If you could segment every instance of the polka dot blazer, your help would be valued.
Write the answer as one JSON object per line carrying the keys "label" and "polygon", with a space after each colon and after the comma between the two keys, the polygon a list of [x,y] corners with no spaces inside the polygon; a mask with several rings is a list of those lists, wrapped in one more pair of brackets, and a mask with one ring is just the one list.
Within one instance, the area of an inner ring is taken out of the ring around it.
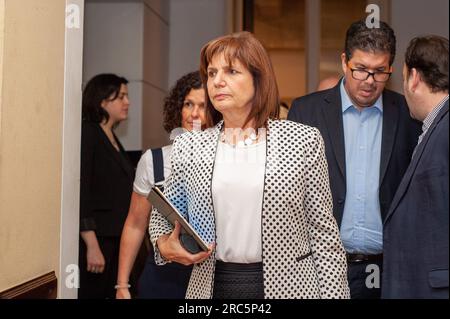
{"label": "polka dot blazer", "polygon": [[[332,213],[332,201],[322,137],[317,129],[289,121],[269,120],[268,125],[266,163],[263,200],[261,214],[262,226],[262,256],[264,279],[264,298],[349,298],[346,260],[337,225]],[[207,243],[215,242],[215,218],[211,189],[217,145],[223,121],[212,128],[201,132],[188,132],[176,138],[172,153],[172,173],[166,181],[164,193],[197,231]],[[186,298],[211,298],[213,294],[215,260],[213,252],[208,260],[194,266],[187,292]],[[152,242],[156,247],[156,241],[161,235],[170,233],[173,228],[155,208],[152,212],[149,229]],[[155,260],[159,265],[166,262],[155,248]]]}

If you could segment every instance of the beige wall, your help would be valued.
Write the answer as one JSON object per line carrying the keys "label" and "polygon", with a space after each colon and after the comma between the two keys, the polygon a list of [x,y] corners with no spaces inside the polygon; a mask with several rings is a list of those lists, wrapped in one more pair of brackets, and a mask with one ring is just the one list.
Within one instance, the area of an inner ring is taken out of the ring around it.
{"label": "beige wall", "polygon": [[[4,39],[4,10],[5,0],[0,0],[0,139],[1,137],[1,127],[2,119],[1,114],[2,114],[1,110],[2,104],[2,96],[1,92],[3,76],[3,59]],[[0,195],[1,193],[1,183],[0,185]],[[0,148],[1,146],[1,138],[0,140]],[[1,152],[0,154],[0,161],[1,159]]]}
{"label": "beige wall", "polygon": [[[4,11],[4,33],[0,31],[0,44],[3,37],[3,69],[0,63],[2,85],[0,95],[0,280],[0,291],[54,270],[59,280],[59,251],[61,192],[62,130],[64,83],[64,42],[65,2],[52,0],[0,0],[0,25]],[[1,10],[1,6],[4,1],[4,10]]]}

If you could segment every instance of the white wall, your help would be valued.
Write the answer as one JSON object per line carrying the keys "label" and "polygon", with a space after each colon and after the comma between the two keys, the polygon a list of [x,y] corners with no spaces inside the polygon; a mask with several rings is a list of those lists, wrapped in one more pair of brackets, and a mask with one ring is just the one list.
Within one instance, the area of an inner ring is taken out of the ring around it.
{"label": "white wall", "polygon": [[85,11],[85,28],[83,82],[85,83],[96,74],[107,72],[117,74],[126,77],[130,82],[128,86],[131,104],[128,120],[120,125],[116,132],[126,150],[141,150],[166,144],[167,136],[162,128],[162,107],[163,99],[167,92],[168,57],[169,39],[169,1],[161,0],[119,0],[115,1],[95,0],[87,0]]}
{"label": "white wall", "polygon": [[138,150],[165,145],[169,140],[163,128],[163,102],[168,90],[180,76],[198,69],[200,48],[211,39],[230,32],[234,9],[232,0],[86,0],[84,51],[83,84],[98,73],[109,72],[124,76],[129,80],[129,92],[131,103],[129,119],[118,127],[117,134],[127,150]]}
{"label": "white wall", "polygon": [[229,7],[226,0],[170,0],[170,30],[169,65],[169,87],[173,86],[178,78],[187,73],[199,69],[200,52],[201,48],[210,40],[214,38],[228,33],[229,23],[228,19]]}
{"label": "white wall", "polygon": [[437,34],[448,38],[449,34],[449,0],[392,0],[391,9],[391,25],[396,34],[397,42],[397,53],[394,65],[394,73],[390,82],[390,88],[402,93],[402,68],[404,60],[404,55],[408,44],[411,39],[416,36],[430,34]]}
{"label": "white wall", "polygon": [[113,73],[127,78],[130,82],[128,86],[131,104],[128,121],[121,123],[118,129],[119,138],[127,150],[136,150],[141,149],[142,139],[141,139],[142,87],[143,70],[142,69],[143,51],[142,47],[143,3],[107,2],[87,0],[85,10],[85,26],[83,72],[83,83],[85,84],[94,76],[100,73]]}

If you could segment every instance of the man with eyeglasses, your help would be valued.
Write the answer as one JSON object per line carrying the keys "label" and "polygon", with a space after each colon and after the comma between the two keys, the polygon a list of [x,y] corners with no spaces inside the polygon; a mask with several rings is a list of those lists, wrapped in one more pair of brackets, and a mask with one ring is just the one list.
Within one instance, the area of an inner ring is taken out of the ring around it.
{"label": "man with eyeglasses", "polygon": [[362,19],[352,24],[347,31],[345,43],[345,52],[341,55],[343,78],[334,88],[294,99],[287,119],[319,128],[324,139],[333,199],[333,211],[339,227],[342,241],[347,253],[348,277],[351,295],[355,299],[371,299],[380,297],[380,288],[383,259],[383,222],[395,192],[408,166],[420,132],[420,124],[411,118],[404,97],[385,88],[393,70],[392,66],[395,56],[396,39],[393,30],[381,20],[379,28],[369,28]]}

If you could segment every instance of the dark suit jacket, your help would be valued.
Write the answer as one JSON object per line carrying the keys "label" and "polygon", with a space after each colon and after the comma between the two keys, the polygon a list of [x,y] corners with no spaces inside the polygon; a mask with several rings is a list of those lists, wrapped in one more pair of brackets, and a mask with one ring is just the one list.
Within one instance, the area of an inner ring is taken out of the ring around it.
{"label": "dark suit jacket", "polygon": [[[333,211],[339,227],[341,224],[346,196],[346,180],[345,147],[340,88],[340,83],[331,89],[314,93],[294,100],[290,109],[287,119],[298,122],[318,128],[323,136],[330,177],[330,184],[333,197]],[[383,125],[381,149],[379,199],[383,221],[387,213],[391,202],[397,188],[410,162],[411,156],[421,130],[421,124],[410,117],[406,101],[402,95],[388,90],[383,90]]]}
{"label": "dark suit jacket", "polygon": [[82,125],[81,160],[80,213],[80,231],[91,230],[95,230],[97,236],[120,236],[128,211],[131,197],[134,174],[134,169],[117,137],[116,138],[120,149],[120,153],[114,148],[99,124],[84,121]]}
{"label": "dark suit jacket", "polygon": [[387,217],[384,223],[384,259],[382,293],[383,298],[449,298],[449,150],[449,105],[448,100],[429,129],[418,147],[411,163],[396,193]]}

